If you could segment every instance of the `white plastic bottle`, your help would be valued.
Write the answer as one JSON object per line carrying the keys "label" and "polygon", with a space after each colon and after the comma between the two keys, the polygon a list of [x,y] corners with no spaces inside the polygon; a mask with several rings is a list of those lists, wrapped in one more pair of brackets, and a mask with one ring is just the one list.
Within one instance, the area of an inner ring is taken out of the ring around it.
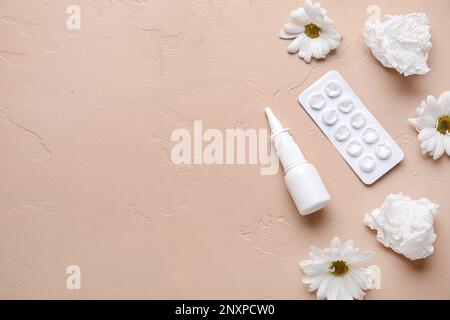
{"label": "white plastic bottle", "polygon": [[285,173],[285,183],[298,210],[303,215],[308,215],[317,211],[323,208],[330,202],[331,198],[315,166],[306,161],[300,149],[289,133],[289,129],[283,127],[280,122],[275,116],[270,108],[265,108],[265,112],[268,119],[272,134],[271,138],[273,142]]}

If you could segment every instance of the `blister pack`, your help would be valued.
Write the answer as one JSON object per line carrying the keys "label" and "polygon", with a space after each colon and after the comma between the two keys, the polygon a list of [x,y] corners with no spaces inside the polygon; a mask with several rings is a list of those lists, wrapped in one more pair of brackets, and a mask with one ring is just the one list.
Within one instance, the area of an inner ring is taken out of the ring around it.
{"label": "blister pack", "polygon": [[299,102],[328,138],[354,171],[365,184],[369,185],[375,182],[400,162],[404,157],[403,151],[368,110],[346,81],[342,77],[338,71],[334,70],[327,73],[307,89],[299,95]]}

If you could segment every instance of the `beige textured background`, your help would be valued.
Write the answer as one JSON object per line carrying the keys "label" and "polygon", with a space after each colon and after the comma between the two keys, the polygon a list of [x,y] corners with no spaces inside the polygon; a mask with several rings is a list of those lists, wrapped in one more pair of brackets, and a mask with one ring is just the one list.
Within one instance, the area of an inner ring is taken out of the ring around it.
{"label": "beige textured background", "polygon": [[[407,118],[415,115],[415,107],[425,96],[449,90],[450,58],[450,1],[321,0],[344,37],[341,47],[324,61],[307,64],[285,51],[289,43],[276,37],[291,11],[302,1],[246,0],[30,0],[0,1],[0,298],[238,298],[311,299],[296,262],[306,257],[309,245],[326,246],[334,235],[353,240],[362,248],[377,251],[373,262],[382,268],[382,289],[370,292],[366,299],[421,298],[450,298],[450,200],[449,196],[450,162],[447,156],[436,162],[421,154],[414,130],[407,124]],[[191,130],[195,119],[212,128],[267,128],[263,108],[269,105],[289,128],[309,159],[317,165],[333,197],[331,205],[316,216],[300,217],[284,187],[283,175],[260,176],[258,166],[174,166],[169,159],[171,131],[182,126]],[[326,71],[337,68],[407,154],[403,163],[372,187],[364,186],[295,100],[298,94]],[[426,76],[405,78],[381,66],[364,46],[361,31],[369,4],[380,5],[383,14],[398,14],[424,10],[431,20],[433,48],[429,62],[433,71]],[[380,205],[387,193],[401,191],[413,197],[427,197],[442,205],[435,224],[436,233],[435,254],[424,262],[412,262],[382,247],[362,222],[365,213]],[[83,23],[79,31],[68,31],[65,26],[67,4],[81,5]],[[82,291],[67,290],[65,268],[74,263],[82,268]]]}

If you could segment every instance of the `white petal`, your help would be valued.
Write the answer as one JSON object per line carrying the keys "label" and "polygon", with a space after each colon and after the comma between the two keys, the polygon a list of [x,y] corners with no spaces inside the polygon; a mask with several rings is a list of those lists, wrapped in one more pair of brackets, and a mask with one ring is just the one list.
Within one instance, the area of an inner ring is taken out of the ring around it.
{"label": "white petal", "polygon": [[292,41],[288,47],[288,52],[291,53],[295,53],[299,50],[301,45],[302,45],[303,39],[300,34],[296,39]]}
{"label": "white petal", "polygon": [[344,261],[350,261],[356,254],[355,255],[355,250],[352,248],[344,245],[343,249],[341,251],[340,259]]}
{"label": "white petal", "polygon": [[[301,45],[299,49],[298,56],[303,59],[304,59],[305,62],[310,63],[312,55],[311,46],[311,39],[305,35],[304,36]],[[302,36],[301,34],[299,37]]]}
{"label": "white petal", "polygon": [[433,159],[436,160],[440,158],[444,153],[445,151],[444,141],[444,137],[445,136],[441,135],[435,140],[437,140],[437,144],[433,154]]}
{"label": "white petal", "polygon": [[430,153],[428,154],[433,154],[435,148],[436,148],[438,137],[439,134],[437,133],[429,139],[424,141],[420,146],[422,148],[422,152],[423,154]]}
{"label": "white petal", "polygon": [[331,249],[336,249],[340,250],[341,248],[341,241],[338,237],[334,237],[331,241],[330,246]]}
{"label": "white petal", "polygon": [[332,255],[331,250],[330,248],[327,248],[323,249],[324,254],[327,260],[328,259],[330,261],[332,261]]}
{"label": "white petal", "polygon": [[339,47],[340,43],[340,42],[325,36],[321,36],[321,39],[326,43],[327,49],[327,54],[332,50],[333,50]]}
{"label": "white petal", "polygon": [[423,117],[413,118],[409,119],[409,122],[415,126],[416,130],[420,131],[421,130],[428,127],[433,128],[435,128],[436,120],[429,116],[421,116]]}
{"label": "white petal", "polygon": [[366,291],[369,287],[372,274],[373,270],[366,268],[352,268],[350,272],[348,273],[351,275],[358,285],[358,287]]}
{"label": "white petal", "polygon": [[299,265],[302,269],[307,267],[313,264],[313,261],[311,260],[303,260],[299,262]]}
{"label": "white petal", "polygon": [[344,244],[343,246],[345,247],[349,247],[353,249],[356,249],[354,245],[354,244],[353,240],[349,239],[351,240],[347,240]]}
{"label": "white petal", "polygon": [[338,286],[338,300],[353,300],[353,298],[349,290],[346,286],[344,279],[344,277],[339,277],[339,281],[337,282]]}
{"label": "white petal", "polygon": [[318,5],[320,6],[320,13],[325,16],[326,16],[327,12],[325,8],[324,9],[318,1],[317,4]]}
{"label": "white petal", "polygon": [[315,268],[315,266],[314,261],[310,260],[303,260],[299,262],[300,269],[301,268],[306,274],[308,271],[310,272],[314,270]]}
{"label": "white petal", "polygon": [[443,114],[450,115],[450,91],[448,91],[441,94],[438,100],[439,104],[443,107]]}
{"label": "white petal", "polygon": [[341,34],[338,32],[333,28],[328,28],[323,30],[322,29],[321,38],[322,38],[327,41],[328,44],[331,50],[334,49],[336,49],[340,44],[340,42],[342,38]]}
{"label": "white petal", "polygon": [[437,132],[428,140],[428,144],[426,149],[426,153],[432,153],[436,147],[438,139],[439,139],[439,134]]}
{"label": "white petal", "polygon": [[303,277],[303,281],[305,284],[309,284],[309,286],[308,290],[311,292],[317,290],[319,286],[323,280],[325,278],[326,274],[320,274],[322,275],[314,276],[305,276]]}
{"label": "white petal", "polygon": [[414,126],[417,131],[420,131],[422,129],[424,128],[419,129],[418,126],[419,128],[419,122],[420,118],[410,118],[409,117],[408,122]]}
{"label": "white petal", "polygon": [[323,279],[319,286],[316,294],[318,299],[325,299],[327,296],[327,290],[329,281],[332,279],[332,276],[328,275],[326,275]]}
{"label": "white petal", "polygon": [[347,290],[352,297],[353,298],[355,298],[359,300],[364,296],[364,292],[361,289],[358,284],[351,275],[352,274],[348,274],[343,277],[344,284]]}
{"label": "white petal", "polygon": [[290,18],[296,23],[303,26],[307,25],[310,21],[303,7],[300,7],[300,8],[294,11],[290,14]]}
{"label": "white petal", "polygon": [[311,0],[305,0],[304,4],[303,5],[304,10],[306,14],[310,19],[313,14],[314,14],[313,5]]}
{"label": "white petal", "polygon": [[320,27],[322,27],[325,25],[324,14],[323,12],[327,12],[321,8],[320,3],[317,2],[313,4],[310,0],[306,0],[303,6],[307,15],[313,23]]}
{"label": "white petal", "polygon": [[343,279],[340,275],[339,277],[335,277],[335,281],[334,283],[337,292],[335,300],[345,300],[346,292],[345,287],[343,283]]}
{"label": "white petal", "polygon": [[280,31],[279,36],[282,39],[286,39],[286,40],[290,39],[294,39],[299,35],[297,34],[290,34],[285,32],[284,29]]}
{"label": "white petal", "polygon": [[425,154],[429,153],[433,151],[436,145],[436,141],[437,133],[435,133],[432,137],[427,140],[425,140],[420,144],[420,148],[421,148],[423,154]]}
{"label": "white petal", "polygon": [[304,26],[296,24],[290,23],[286,23],[284,26],[284,31],[289,34],[299,34],[305,31],[305,30]]}
{"label": "white petal", "polygon": [[321,44],[320,40],[316,39],[312,39],[311,44],[312,57],[313,57],[316,59],[321,59],[325,58],[326,54],[324,54],[324,51]]}
{"label": "white petal", "polygon": [[349,262],[351,264],[356,264],[366,262],[373,258],[375,255],[375,253],[371,251],[366,251],[362,252]]}
{"label": "white petal", "polygon": [[439,103],[434,96],[429,95],[426,100],[427,106],[427,107],[424,111],[423,115],[429,115],[433,118],[436,119],[440,117],[443,113],[443,108]]}
{"label": "white petal", "polygon": [[349,262],[356,256],[359,254],[359,249],[355,248],[352,240],[347,240],[349,241],[345,242],[341,251],[341,256],[342,260]]}
{"label": "white petal", "polygon": [[311,0],[305,0],[303,6],[304,9],[307,16],[310,18],[312,14],[314,14],[313,8],[313,4]]}
{"label": "white petal", "polygon": [[322,249],[312,246],[309,251],[309,254],[310,258],[315,259],[324,259],[324,253]]}
{"label": "white petal", "polygon": [[421,103],[416,109],[417,114],[420,116],[422,115],[426,107],[426,105],[425,101],[422,101]]}
{"label": "white petal", "polygon": [[332,261],[340,260],[342,259],[341,254],[341,249],[339,248],[331,248],[331,257]]}
{"label": "white petal", "polygon": [[436,133],[436,129],[435,128],[431,128],[427,127],[428,128],[425,128],[421,131],[420,132],[418,136],[419,141],[423,142],[424,141],[429,139]]}
{"label": "white petal", "polygon": [[323,21],[322,29],[325,28],[333,27],[334,23],[329,17],[324,14]]}
{"label": "white petal", "polygon": [[328,272],[328,270],[330,266],[330,262],[325,260],[304,260],[299,262],[299,265],[303,272],[307,275],[317,275],[319,274]]}
{"label": "white petal", "polygon": [[339,289],[338,286],[339,278],[334,276],[330,279],[327,290],[327,300],[337,300],[339,291],[337,290]]}

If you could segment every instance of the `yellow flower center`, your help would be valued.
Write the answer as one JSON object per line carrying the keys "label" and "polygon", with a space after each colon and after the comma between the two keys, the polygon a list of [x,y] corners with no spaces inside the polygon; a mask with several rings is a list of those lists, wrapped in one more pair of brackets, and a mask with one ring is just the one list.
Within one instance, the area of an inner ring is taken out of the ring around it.
{"label": "yellow flower center", "polygon": [[321,32],[321,28],[316,25],[312,23],[311,23],[305,26],[305,33],[308,37],[313,38],[317,38],[320,36]]}
{"label": "yellow flower center", "polygon": [[450,115],[444,115],[439,118],[437,122],[437,129],[440,133],[446,135],[444,134],[450,133]]}
{"label": "yellow flower center", "polygon": [[334,261],[331,266],[329,270],[334,276],[342,276],[346,274],[349,270],[348,264],[344,261]]}

